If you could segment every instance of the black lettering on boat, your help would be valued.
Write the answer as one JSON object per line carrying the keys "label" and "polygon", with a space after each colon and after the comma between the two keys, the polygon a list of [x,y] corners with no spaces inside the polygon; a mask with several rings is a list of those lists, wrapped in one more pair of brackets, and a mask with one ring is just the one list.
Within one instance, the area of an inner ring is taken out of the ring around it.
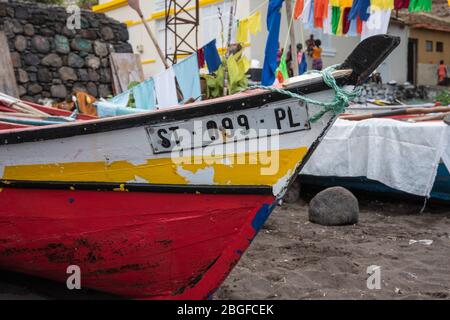
{"label": "black lettering on boat", "polygon": [[288,112],[289,123],[291,128],[297,127],[300,126],[300,122],[296,123],[295,124],[292,112],[291,107],[288,107],[287,113]]}
{"label": "black lettering on boat", "polygon": [[246,130],[250,130],[250,127],[248,119],[246,115],[240,115],[237,117],[237,121],[240,126],[245,128]]}
{"label": "black lettering on boat", "polygon": [[170,140],[163,136],[163,133],[166,134],[168,133],[167,130],[163,129],[159,129],[157,132],[158,137],[161,139],[161,145],[165,148],[170,148],[171,145]]}
{"label": "black lettering on boat", "polygon": [[280,130],[282,129],[281,125],[281,121],[285,119],[286,117],[286,113],[284,109],[282,108],[277,108],[273,111],[275,112],[275,116],[278,130]]}
{"label": "black lettering on boat", "polygon": [[224,129],[228,129],[230,130],[234,129],[234,127],[231,119],[227,117],[228,118],[223,118],[222,121],[222,125]]}

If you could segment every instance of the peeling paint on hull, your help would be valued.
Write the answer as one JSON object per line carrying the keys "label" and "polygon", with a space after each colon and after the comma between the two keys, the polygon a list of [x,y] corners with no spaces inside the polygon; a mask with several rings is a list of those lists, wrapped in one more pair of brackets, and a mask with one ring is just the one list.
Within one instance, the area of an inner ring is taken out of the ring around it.
{"label": "peeling paint on hull", "polygon": [[204,299],[218,288],[246,249],[273,208],[274,197],[266,195],[226,195],[120,192],[77,191],[65,190],[30,190],[5,188],[0,194],[0,268],[11,270],[63,282],[67,279],[66,268],[73,264],[80,266],[82,286],[131,298],[146,299]]}

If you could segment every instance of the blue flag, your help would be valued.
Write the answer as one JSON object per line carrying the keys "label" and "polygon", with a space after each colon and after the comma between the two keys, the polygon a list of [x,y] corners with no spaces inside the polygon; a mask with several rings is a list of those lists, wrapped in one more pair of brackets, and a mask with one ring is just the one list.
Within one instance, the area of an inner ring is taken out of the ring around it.
{"label": "blue flag", "polygon": [[204,51],[204,54],[208,69],[210,73],[216,72],[222,63],[220,56],[217,49],[216,43],[216,39],[214,39],[207,44],[203,47]]}
{"label": "blue flag", "polygon": [[275,79],[275,73],[278,66],[277,57],[280,28],[281,16],[280,10],[283,4],[283,0],[270,0],[268,8],[267,22],[268,36],[266,44],[264,64],[262,74],[262,85],[270,86],[274,83]]}

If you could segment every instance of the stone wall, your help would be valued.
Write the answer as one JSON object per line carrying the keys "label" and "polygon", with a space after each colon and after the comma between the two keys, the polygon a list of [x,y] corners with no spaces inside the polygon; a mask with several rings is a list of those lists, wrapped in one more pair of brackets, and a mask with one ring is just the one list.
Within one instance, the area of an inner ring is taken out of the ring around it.
{"label": "stone wall", "polygon": [[48,98],[60,101],[70,96],[75,89],[81,89],[96,97],[106,97],[112,93],[112,78],[109,57],[111,52],[132,52],[132,48],[128,41],[129,37],[126,25],[107,17],[103,14],[84,10],[81,11],[81,30],[69,30],[66,26],[66,22],[69,15],[64,7],[50,6],[39,4],[0,0],[0,27],[7,36],[21,99],[38,102],[41,98]]}

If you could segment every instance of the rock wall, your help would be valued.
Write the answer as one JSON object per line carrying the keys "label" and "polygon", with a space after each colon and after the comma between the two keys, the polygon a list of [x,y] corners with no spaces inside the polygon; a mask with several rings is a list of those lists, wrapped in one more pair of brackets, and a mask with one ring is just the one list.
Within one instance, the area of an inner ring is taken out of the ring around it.
{"label": "rock wall", "polygon": [[129,37],[126,25],[120,23],[102,14],[84,10],[81,11],[81,30],[69,30],[66,26],[66,21],[70,14],[66,13],[66,8],[62,7],[12,1],[0,0],[0,29],[4,31],[7,36],[21,99],[37,102],[44,97],[60,101],[70,96],[74,90],[79,89],[86,91],[96,97],[106,97],[112,93],[112,78],[109,58],[110,52],[132,52],[132,48],[128,41]]}

